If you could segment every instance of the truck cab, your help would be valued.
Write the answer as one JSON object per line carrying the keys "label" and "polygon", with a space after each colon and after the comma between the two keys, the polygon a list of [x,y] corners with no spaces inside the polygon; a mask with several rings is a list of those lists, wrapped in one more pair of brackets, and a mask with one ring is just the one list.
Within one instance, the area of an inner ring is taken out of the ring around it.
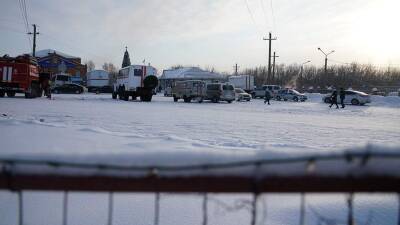
{"label": "truck cab", "polygon": [[28,55],[22,55],[24,56],[12,57],[5,56],[0,58],[0,97],[4,97],[6,93],[8,97],[14,97],[16,93],[24,93],[26,98],[40,97],[42,93],[42,90],[40,86],[39,79],[38,66],[36,60]]}

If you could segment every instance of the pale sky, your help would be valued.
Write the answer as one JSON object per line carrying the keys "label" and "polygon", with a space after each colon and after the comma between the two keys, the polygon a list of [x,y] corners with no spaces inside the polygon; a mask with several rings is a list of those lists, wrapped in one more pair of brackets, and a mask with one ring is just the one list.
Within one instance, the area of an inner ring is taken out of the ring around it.
{"label": "pale sky", "polygon": [[[179,64],[214,67],[219,71],[233,72],[233,64],[238,63],[241,69],[267,64],[267,43],[261,39],[271,31],[278,40],[274,41],[272,48],[279,56],[276,63],[301,63],[311,59],[313,65],[323,66],[324,55],[316,49],[320,47],[326,52],[336,50],[329,58],[331,63],[352,62],[369,63],[382,66],[391,65],[400,67],[400,0],[271,0],[166,0],[26,0],[29,24],[37,23],[40,34],[37,41],[37,50],[50,48],[72,55],[81,57],[83,62],[93,60],[99,69],[104,62],[111,62],[120,68],[122,61],[124,46],[128,46],[132,64],[141,63],[144,59],[160,70]],[[0,0],[0,55],[8,54],[13,56],[32,51],[30,46],[17,0]]]}

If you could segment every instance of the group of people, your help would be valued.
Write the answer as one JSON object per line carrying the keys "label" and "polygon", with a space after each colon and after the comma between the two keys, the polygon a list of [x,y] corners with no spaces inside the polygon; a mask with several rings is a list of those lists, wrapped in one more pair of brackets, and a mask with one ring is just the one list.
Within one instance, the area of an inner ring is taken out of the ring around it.
{"label": "group of people", "polygon": [[[334,90],[330,98],[331,104],[329,107],[331,108],[334,104],[336,105],[336,109],[339,109],[338,102],[337,103],[337,98],[338,94],[336,90]],[[340,88],[339,94],[340,100],[341,108],[344,108],[345,107],[344,102],[345,96],[345,92],[343,88]]]}
{"label": "group of people", "polygon": [[[337,100],[338,93],[335,89],[332,94],[330,98],[331,104],[329,107],[331,108],[334,105],[336,105],[336,108],[339,109],[339,108]],[[340,100],[341,108],[345,108],[344,100],[345,98],[345,92],[343,88],[340,88],[339,95]],[[264,104],[268,103],[269,106],[270,104],[270,100],[272,99],[272,95],[271,95],[270,91],[266,90],[265,93],[264,100]]]}

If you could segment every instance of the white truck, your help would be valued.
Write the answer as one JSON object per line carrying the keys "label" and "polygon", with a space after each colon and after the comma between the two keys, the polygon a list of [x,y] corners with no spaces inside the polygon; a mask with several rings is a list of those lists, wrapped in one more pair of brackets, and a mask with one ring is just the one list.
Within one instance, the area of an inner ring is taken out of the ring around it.
{"label": "white truck", "polygon": [[108,72],[104,70],[94,70],[87,73],[87,87],[89,92],[95,92],[100,91],[106,87],[109,87],[109,81],[110,81]]}
{"label": "white truck", "polygon": [[207,97],[206,88],[206,84],[204,81],[196,80],[188,80],[186,81],[177,81],[173,87],[172,88],[172,94],[174,101],[175,102],[176,102],[180,99],[184,99],[184,102],[189,102],[193,99],[197,100],[197,102],[201,103]]}
{"label": "white truck", "polygon": [[123,68],[119,70],[116,81],[113,86],[112,98],[115,99],[118,97],[123,100],[128,101],[130,96],[131,96],[134,101],[138,96],[141,99],[139,100],[149,102],[151,101],[154,89],[158,86],[158,79],[156,75],[156,70],[153,66],[136,65],[132,65]]}
{"label": "white truck", "polygon": [[249,93],[251,93],[254,89],[254,76],[248,75],[234,75],[236,76],[231,76],[227,79],[229,83],[234,85],[236,89],[237,88],[240,88],[244,90]]}

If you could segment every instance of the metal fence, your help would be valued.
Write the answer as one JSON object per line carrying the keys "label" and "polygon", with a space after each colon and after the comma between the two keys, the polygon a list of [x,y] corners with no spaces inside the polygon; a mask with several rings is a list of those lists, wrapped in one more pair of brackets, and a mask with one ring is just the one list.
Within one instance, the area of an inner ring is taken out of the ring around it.
{"label": "metal fence", "polygon": [[[154,196],[150,198],[153,202],[151,219],[139,224],[148,224],[161,225],[166,217],[162,217],[162,202],[170,206],[176,204],[166,203],[169,198],[181,198],[185,196],[195,196],[194,202],[198,205],[196,220],[189,223],[205,225],[221,223],[216,221],[215,211],[232,212],[236,214],[242,211],[248,214],[248,221],[240,224],[258,225],[263,224],[277,224],[271,221],[273,208],[278,208],[279,200],[270,200],[284,194],[290,194],[292,199],[297,199],[285,217],[290,220],[290,224],[306,225],[305,224],[332,225],[345,224],[349,225],[394,224],[400,225],[400,181],[397,170],[390,173],[382,173],[375,168],[385,168],[385,159],[390,160],[392,167],[386,169],[400,168],[400,153],[354,153],[350,154],[317,155],[304,157],[298,157],[201,165],[167,166],[127,166],[103,164],[85,164],[68,162],[22,159],[0,159],[1,172],[0,177],[0,189],[16,194],[17,225],[27,225],[25,213],[27,207],[24,203],[27,195],[40,191],[56,191],[58,195],[62,194],[60,208],[61,216],[59,224],[65,225],[69,224],[70,201],[71,197],[81,192],[102,193],[107,193],[106,208],[105,225],[119,224],[114,213],[119,211],[115,207],[115,198],[124,195],[145,193]],[[377,193],[386,193],[392,203],[384,209],[391,215],[385,217],[389,222],[382,223],[374,220],[376,212],[382,210],[370,203],[370,210],[358,217],[355,216],[355,204],[362,202],[353,200],[365,193]],[[338,162],[342,161],[359,169],[358,173],[325,174],[317,173],[319,162]],[[342,210],[340,218],[329,209],[324,209],[312,201],[316,193],[319,199],[323,199],[334,193],[338,198],[343,200],[343,204],[334,206]],[[305,173],[284,175],[260,168],[267,166],[279,165],[283,170],[287,165],[303,163]],[[252,175],[238,175],[234,172],[230,173],[226,171],[240,169],[254,171]],[[61,172],[66,168],[78,169],[84,173],[73,174]],[[372,160],[379,160],[382,164],[375,167],[367,167]],[[134,176],[127,176],[124,172],[139,172],[146,175]],[[182,175],[182,171],[198,171],[193,173]],[[98,171],[94,174],[88,175],[84,171]],[[209,172],[222,170],[218,175]],[[222,199],[220,195],[229,195]],[[135,220],[131,224],[138,224]],[[234,224],[228,222],[221,224]],[[177,215],[181,210],[176,210]]]}

